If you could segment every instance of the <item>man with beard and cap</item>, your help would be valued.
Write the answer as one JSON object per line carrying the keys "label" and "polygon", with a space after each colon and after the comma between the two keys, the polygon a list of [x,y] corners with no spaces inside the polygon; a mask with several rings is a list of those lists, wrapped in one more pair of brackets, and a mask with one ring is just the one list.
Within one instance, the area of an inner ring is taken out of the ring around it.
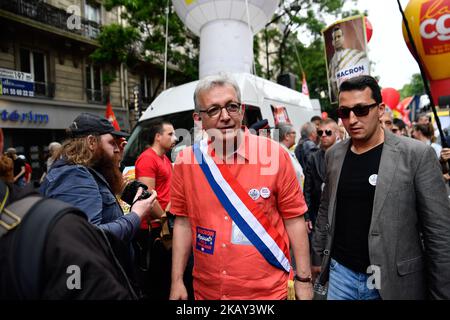
{"label": "man with beard and cap", "polygon": [[[132,300],[140,298],[130,280],[131,273],[126,267],[125,246],[120,240],[88,222],[87,215],[77,209],[56,200],[39,197],[31,185],[21,188],[13,184],[13,162],[8,156],[0,157],[0,300]],[[149,198],[136,202],[132,209],[137,212],[148,211],[156,198],[156,193]],[[3,150],[3,132],[0,127],[0,155]],[[12,221],[13,214],[23,218]],[[81,277],[76,281],[77,269]],[[142,190],[138,190],[136,197],[140,195]],[[78,267],[73,269],[68,267]]]}
{"label": "man with beard and cap", "polygon": [[40,189],[41,193],[47,197],[61,200],[71,204],[85,212],[88,217],[89,222],[125,241],[130,242],[139,228],[140,223],[150,210],[142,210],[145,208],[132,206],[129,214],[125,215],[117,201],[115,195],[120,194],[124,185],[122,175],[118,166],[117,157],[120,153],[120,148],[117,143],[117,138],[128,136],[127,133],[116,131],[107,119],[88,113],[82,113],[73,122],[67,131],[69,137],[62,145],[59,159],[52,165],[52,169],[46,177]]}

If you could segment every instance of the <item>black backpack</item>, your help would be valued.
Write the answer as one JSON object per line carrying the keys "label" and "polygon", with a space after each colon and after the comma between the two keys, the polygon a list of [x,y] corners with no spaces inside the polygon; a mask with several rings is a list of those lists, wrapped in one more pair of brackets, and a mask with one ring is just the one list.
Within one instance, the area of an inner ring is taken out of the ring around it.
{"label": "black backpack", "polygon": [[[9,269],[12,274],[13,292],[17,293],[19,299],[32,300],[39,299],[42,286],[43,262],[44,251],[48,233],[59,219],[67,214],[75,214],[86,218],[85,214],[78,209],[64,202],[54,199],[48,199],[38,195],[30,195],[7,205],[10,197],[10,190],[0,179],[0,243],[9,232],[14,231],[9,242],[8,250],[11,250],[8,261],[9,265]],[[138,297],[112,246],[109,235],[100,229],[98,229],[102,235],[110,251],[113,262],[125,278],[132,296],[137,299]]]}

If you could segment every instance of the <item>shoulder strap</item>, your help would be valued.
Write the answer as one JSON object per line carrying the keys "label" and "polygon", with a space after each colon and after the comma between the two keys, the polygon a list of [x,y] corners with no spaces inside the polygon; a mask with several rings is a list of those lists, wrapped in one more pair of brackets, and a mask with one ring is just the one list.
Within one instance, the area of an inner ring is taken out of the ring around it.
{"label": "shoulder strap", "polygon": [[11,251],[10,268],[13,274],[13,279],[17,292],[22,299],[38,299],[42,282],[42,267],[45,245],[47,238],[48,232],[59,219],[68,212],[85,216],[80,210],[75,208],[70,205],[55,199],[47,199],[37,196],[31,196],[15,202],[6,209],[18,216],[22,216],[19,226],[13,236]]}

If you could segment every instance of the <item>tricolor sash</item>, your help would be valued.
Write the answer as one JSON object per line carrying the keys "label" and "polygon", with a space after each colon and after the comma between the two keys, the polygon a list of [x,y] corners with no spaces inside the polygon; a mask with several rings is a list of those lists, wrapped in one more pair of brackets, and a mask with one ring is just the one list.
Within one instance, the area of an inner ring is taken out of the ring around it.
{"label": "tricolor sash", "polygon": [[205,139],[193,145],[194,154],[206,178],[218,199],[232,219],[242,232],[271,265],[290,273],[290,267],[288,246],[279,232],[274,228],[265,214],[251,198],[235,178],[231,174],[225,164],[216,164],[213,159],[207,153],[208,145]]}

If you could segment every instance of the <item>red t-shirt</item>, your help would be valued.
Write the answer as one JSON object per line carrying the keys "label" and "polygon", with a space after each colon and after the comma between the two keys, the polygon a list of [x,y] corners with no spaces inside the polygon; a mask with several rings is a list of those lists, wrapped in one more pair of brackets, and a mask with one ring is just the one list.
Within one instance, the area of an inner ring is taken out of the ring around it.
{"label": "red t-shirt", "polygon": [[[136,180],[142,177],[146,177],[155,179],[155,189],[157,193],[157,199],[163,210],[165,210],[170,200],[170,190],[172,174],[172,163],[166,155],[160,156],[150,147],[141,154],[138,158],[135,165],[135,170]],[[146,219],[144,219],[141,224],[141,228],[147,229],[148,225]],[[152,224],[152,228],[160,224]]]}

